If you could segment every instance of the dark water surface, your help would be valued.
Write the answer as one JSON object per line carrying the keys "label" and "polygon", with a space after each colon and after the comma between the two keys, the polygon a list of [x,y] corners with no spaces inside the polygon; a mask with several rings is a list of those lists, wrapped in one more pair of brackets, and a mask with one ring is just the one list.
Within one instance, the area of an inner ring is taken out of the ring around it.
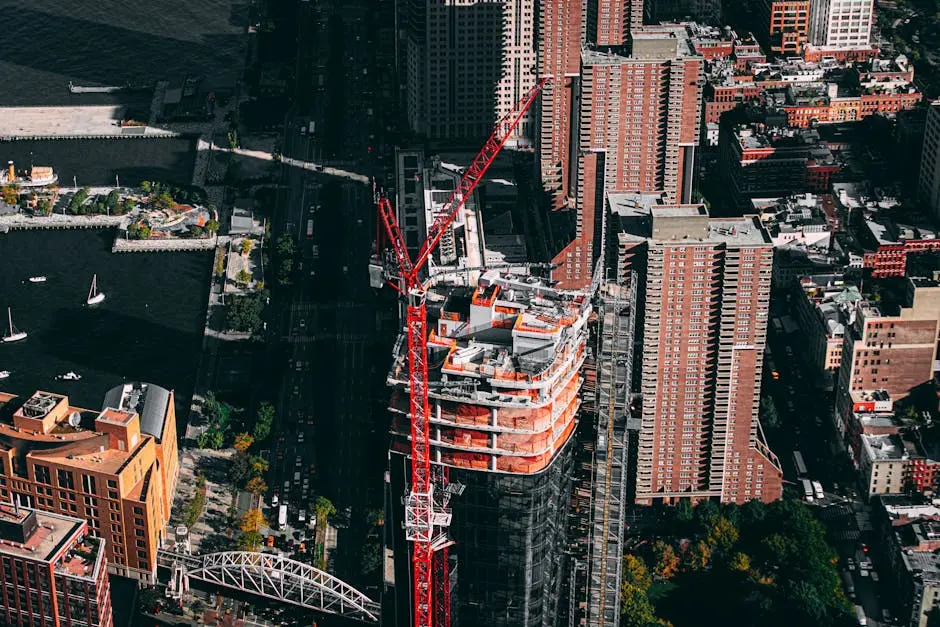
{"label": "dark water surface", "polygon": [[[211,253],[183,253],[111,254],[113,236],[110,230],[35,231],[0,232],[0,306],[3,327],[7,327],[7,305],[12,307],[15,327],[30,334],[25,341],[0,345],[0,370],[12,371],[10,378],[0,380],[0,390],[23,394],[39,389],[68,394],[72,403],[97,410],[107,389],[126,380],[143,380],[176,390],[177,414],[184,419],[188,407],[198,365],[212,259]],[[107,294],[104,303],[90,307],[85,305],[91,280],[97,272],[99,289]],[[55,377],[71,370],[83,375],[79,382],[57,381]],[[28,276],[47,275],[47,283],[29,284]]]}
{"label": "dark water surface", "polygon": [[136,186],[143,180],[155,180],[188,185],[191,181],[196,152],[194,140],[182,138],[158,139],[62,140],[25,140],[0,143],[0,162],[14,161],[18,168],[26,168],[33,164],[51,166],[59,176],[59,185],[72,186],[74,181],[80,186],[115,186],[116,176],[122,186]]}
{"label": "dark water surface", "polygon": [[188,76],[200,76],[210,81],[230,85],[241,66],[246,44],[244,33],[248,1],[236,0],[95,0],[91,1],[57,0],[0,0],[0,24],[4,25],[0,42],[0,75],[3,79],[3,88],[0,92],[0,105],[14,106],[99,104],[112,101],[113,96],[71,95],[67,87],[69,80],[79,85],[151,84],[159,80],[181,81]]}

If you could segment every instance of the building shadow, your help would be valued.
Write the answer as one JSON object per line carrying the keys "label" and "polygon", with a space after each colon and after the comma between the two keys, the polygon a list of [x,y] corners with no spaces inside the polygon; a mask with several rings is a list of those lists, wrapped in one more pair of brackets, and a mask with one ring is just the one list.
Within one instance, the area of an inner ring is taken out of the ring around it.
{"label": "building shadow", "polygon": [[0,7],[0,23],[4,24],[4,33],[35,33],[38,27],[42,33],[54,35],[54,40],[44,36],[17,37],[14,45],[0,46],[0,60],[54,74],[66,73],[78,80],[92,84],[111,85],[126,82],[149,83],[166,78],[180,78],[175,74],[167,75],[172,68],[180,68],[181,59],[191,66],[193,73],[205,72],[213,68],[233,68],[241,61],[240,33],[213,35],[204,33],[198,43],[147,32],[144,20],[139,31],[65,15],[59,15],[22,7]]}

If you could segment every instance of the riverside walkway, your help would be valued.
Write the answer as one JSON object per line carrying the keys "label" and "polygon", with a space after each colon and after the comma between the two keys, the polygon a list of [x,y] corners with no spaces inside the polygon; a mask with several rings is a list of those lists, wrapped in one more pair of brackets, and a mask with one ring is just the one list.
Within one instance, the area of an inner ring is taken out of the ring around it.
{"label": "riverside walkway", "polygon": [[141,127],[122,127],[121,122],[126,108],[122,106],[104,105],[86,106],[4,107],[0,109],[0,139],[6,140],[29,139],[102,138],[119,138],[136,137],[155,138],[175,137],[182,134],[171,128]]}

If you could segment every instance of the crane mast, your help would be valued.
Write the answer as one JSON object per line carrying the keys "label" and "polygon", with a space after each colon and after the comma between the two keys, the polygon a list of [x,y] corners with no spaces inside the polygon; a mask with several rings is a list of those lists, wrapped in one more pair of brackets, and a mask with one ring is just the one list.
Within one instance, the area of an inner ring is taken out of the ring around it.
{"label": "crane mast", "polygon": [[549,79],[543,78],[498,122],[492,134],[466,170],[448,200],[432,224],[415,260],[411,261],[392,203],[383,193],[376,194],[379,219],[394,259],[383,259],[381,250],[376,250],[378,263],[387,262],[381,269],[384,280],[403,295],[406,301],[406,320],[411,452],[411,484],[405,499],[405,534],[412,547],[412,563],[413,627],[450,626],[450,612],[447,528],[450,522],[449,500],[452,492],[446,468],[431,474],[429,426],[426,289],[419,274],[459,212]]}

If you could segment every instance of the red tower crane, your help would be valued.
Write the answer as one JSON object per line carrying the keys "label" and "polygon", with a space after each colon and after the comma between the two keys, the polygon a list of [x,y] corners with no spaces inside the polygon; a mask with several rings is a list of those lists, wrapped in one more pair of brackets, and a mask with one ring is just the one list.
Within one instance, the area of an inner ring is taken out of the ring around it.
{"label": "red tower crane", "polygon": [[[383,267],[383,250],[377,250],[376,269],[382,271],[382,278],[403,295],[407,303],[406,327],[410,401],[409,405],[411,446],[411,486],[405,497],[405,538],[412,543],[412,561],[413,627],[430,627],[436,622],[442,627],[449,627],[450,619],[446,529],[450,523],[446,468],[432,478],[430,460],[427,349],[426,291],[419,274],[466,201],[549,79],[540,80],[497,124],[492,134],[467,169],[445,205],[432,224],[415,260],[411,260],[392,204],[384,194],[377,194],[378,216],[395,259]],[[438,585],[437,596],[433,591],[435,578]]]}

